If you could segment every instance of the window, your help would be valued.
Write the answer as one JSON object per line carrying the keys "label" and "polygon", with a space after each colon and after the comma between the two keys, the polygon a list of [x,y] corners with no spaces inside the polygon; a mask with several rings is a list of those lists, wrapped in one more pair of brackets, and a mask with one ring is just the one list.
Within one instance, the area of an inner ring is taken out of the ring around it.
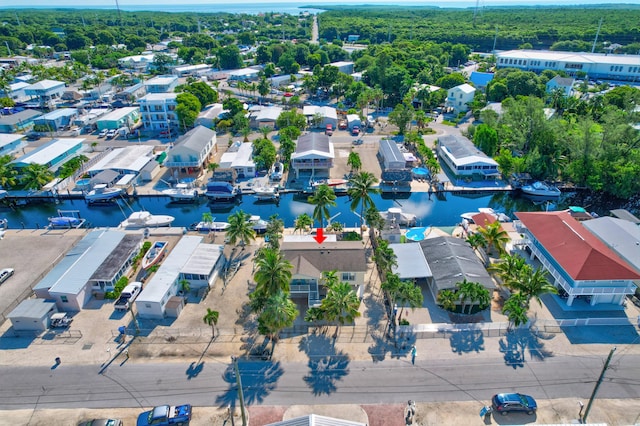
{"label": "window", "polygon": [[60,299],[62,303],[68,303],[68,299],[67,296],[60,296]]}
{"label": "window", "polygon": [[355,281],[355,273],[349,273],[346,272],[342,273],[342,281]]}
{"label": "window", "polygon": [[150,309],[152,308],[150,307],[152,307],[150,303],[145,303],[145,308]]}

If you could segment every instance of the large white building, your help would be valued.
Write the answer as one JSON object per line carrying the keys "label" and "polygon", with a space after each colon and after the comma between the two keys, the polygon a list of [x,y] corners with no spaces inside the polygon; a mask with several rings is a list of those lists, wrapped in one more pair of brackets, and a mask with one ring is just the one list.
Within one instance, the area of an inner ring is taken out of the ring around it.
{"label": "large white building", "polygon": [[150,93],[139,99],[140,107],[140,112],[145,130],[165,130],[169,129],[177,134],[178,124],[178,117],[176,112],[177,102],[177,93]]}
{"label": "large white building", "polygon": [[516,68],[526,71],[540,72],[548,69],[556,71],[563,71],[572,76],[576,76],[578,72],[585,72],[588,78],[640,82],[640,55],[619,55],[595,53],[564,52],[560,51],[513,50],[496,53],[496,60],[497,68]]}

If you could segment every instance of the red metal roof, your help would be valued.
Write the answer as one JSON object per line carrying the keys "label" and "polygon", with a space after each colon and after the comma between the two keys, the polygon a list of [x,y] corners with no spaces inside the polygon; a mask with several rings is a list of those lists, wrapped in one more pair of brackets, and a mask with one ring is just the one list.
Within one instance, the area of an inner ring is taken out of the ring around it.
{"label": "red metal roof", "polygon": [[640,279],[640,275],[633,270],[630,266],[593,234],[588,231],[581,223],[576,220],[566,211],[558,212],[519,212],[515,214],[535,238],[567,273],[575,280],[579,281],[588,280],[633,280]]}
{"label": "red metal roof", "polygon": [[481,227],[484,227],[497,221],[496,217],[490,214],[482,212],[472,215],[472,219],[475,224]]}

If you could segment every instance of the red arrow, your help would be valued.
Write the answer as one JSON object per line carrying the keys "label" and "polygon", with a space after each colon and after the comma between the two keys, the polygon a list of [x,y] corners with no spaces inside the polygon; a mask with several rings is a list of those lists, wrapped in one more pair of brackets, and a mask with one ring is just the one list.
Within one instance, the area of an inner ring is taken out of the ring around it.
{"label": "red arrow", "polygon": [[323,234],[323,228],[317,228],[317,235],[313,238],[318,242],[316,243],[321,244],[326,238]]}

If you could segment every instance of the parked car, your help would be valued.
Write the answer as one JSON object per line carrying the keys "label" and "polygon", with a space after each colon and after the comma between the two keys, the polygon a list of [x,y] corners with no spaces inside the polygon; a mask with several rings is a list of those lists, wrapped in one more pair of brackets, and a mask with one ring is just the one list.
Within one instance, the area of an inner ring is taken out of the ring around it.
{"label": "parked car", "polygon": [[358,136],[360,133],[360,127],[358,125],[354,125],[352,129],[352,135],[354,136]]}
{"label": "parked car", "polygon": [[118,130],[112,129],[111,130],[110,129],[106,135],[106,138],[109,139],[116,137],[117,131]]}
{"label": "parked car", "polygon": [[108,129],[104,129],[100,131],[98,135],[99,138],[106,137],[109,131]]}
{"label": "parked car", "polygon": [[0,271],[0,284],[4,283],[4,282],[14,274],[14,269],[12,268],[5,268],[1,270]]}
{"label": "parked car", "polygon": [[494,412],[498,412],[502,415],[506,415],[510,412],[525,412],[530,415],[533,415],[537,409],[537,404],[534,398],[530,396],[517,393],[503,393],[492,396],[492,407]]}
{"label": "parked car", "polygon": [[35,141],[40,139],[41,137],[39,134],[35,133],[28,133],[27,136],[27,140],[31,141]]}
{"label": "parked car", "polygon": [[333,129],[331,124],[327,124],[325,130],[325,134],[328,136],[332,136],[333,132]]}
{"label": "parked car", "polygon": [[94,419],[92,420],[84,421],[78,424],[78,426],[122,426],[122,421],[118,419]]}

